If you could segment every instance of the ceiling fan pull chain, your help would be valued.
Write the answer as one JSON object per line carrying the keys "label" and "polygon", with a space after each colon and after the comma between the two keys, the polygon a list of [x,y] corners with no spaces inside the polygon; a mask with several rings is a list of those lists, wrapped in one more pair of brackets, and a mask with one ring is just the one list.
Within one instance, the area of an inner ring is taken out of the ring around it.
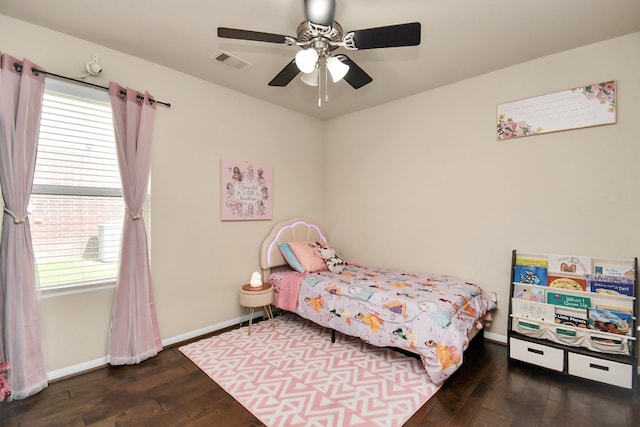
{"label": "ceiling fan pull chain", "polygon": [[320,74],[319,72],[318,79],[318,108],[321,108],[322,106],[322,95],[321,97],[322,86]]}
{"label": "ceiling fan pull chain", "polygon": [[329,102],[328,101],[328,72],[327,63],[327,59],[325,56],[324,63],[324,72],[325,96],[325,103]]}

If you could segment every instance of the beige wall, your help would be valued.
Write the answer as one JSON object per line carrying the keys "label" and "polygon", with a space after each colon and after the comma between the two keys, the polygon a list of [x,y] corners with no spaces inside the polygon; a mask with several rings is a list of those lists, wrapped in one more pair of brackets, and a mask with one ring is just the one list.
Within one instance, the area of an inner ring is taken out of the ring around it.
{"label": "beige wall", "polygon": [[[326,212],[333,243],[348,260],[366,264],[458,275],[500,295],[499,310],[491,333],[506,336],[511,251],[515,248],[526,251],[611,257],[631,257],[640,255],[640,180],[638,130],[640,104],[640,33],[635,34],[528,62],[327,122],[326,133]],[[496,108],[497,104],[608,80],[618,81],[618,124],[542,135],[501,142],[496,141]]]}
{"label": "beige wall", "polygon": [[[165,342],[233,321],[242,314],[237,303],[237,290],[259,267],[258,257],[259,245],[275,221],[223,222],[219,221],[219,159],[250,161],[270,165],[273,169],[274,191],[274,221],[301,214],[322,221],[324,205],[321,197],[323,182],[322,122],[128,55],[0,15],[0,50],[19,58],[27,57],[48,71],[69,76],[81,76],[84,65],[94,52],[98,52],[104,71],[96,83],[105,85],[111,80],[141,90],[147,90],[159,100],[172,103],[171,108],[157,107],[151,176],[152,200],[151,255],[153,283],[160,331]],[[100,362],[105,356],[113,288],[68,295],[44,295],[41,301],[47,370],[56,376]],[[221,72],[212,62],[211,73]],[[303,131],[307,138],[297,138]]]}

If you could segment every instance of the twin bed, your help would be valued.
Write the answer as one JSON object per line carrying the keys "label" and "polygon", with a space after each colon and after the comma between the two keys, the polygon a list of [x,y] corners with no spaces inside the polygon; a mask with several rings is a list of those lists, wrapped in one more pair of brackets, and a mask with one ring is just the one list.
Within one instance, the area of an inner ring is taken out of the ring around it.
{"label": "twin bed", "polygon": [[318,226],[302,218],[293,218],[276,224],[261,246],[260,261],[264,280],[272,284],[274,291],[274,306],[293,312],[320,325],[350,336],[358,337],[372,345],[397,348],[418,354],[433,383],[442,383],[463,363],[463,351],[468,347],[471,338],[481,330],[484,322],[490,321],[490,312],[496,304],[476,285],[465,282],[455,277],[358,266],[349,262],[341,273],[328,272],[314,247],[315,242],[331,245]]}

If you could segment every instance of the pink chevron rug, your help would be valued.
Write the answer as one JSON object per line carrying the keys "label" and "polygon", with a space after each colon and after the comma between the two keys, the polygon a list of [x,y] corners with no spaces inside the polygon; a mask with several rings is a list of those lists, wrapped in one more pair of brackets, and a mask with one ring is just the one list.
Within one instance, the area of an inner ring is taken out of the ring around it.
{"label": "pink chevron rug", "polygon": [[358,339],[337,334],[336,343],[331,343],[329,331],[294,315],[288,314],[275,319],[275,328],[270,327],[271,323],[265,320],[253,326],[251,336],[247,335],[247,328],[238,329],[184,346],[179,349],[211,378],[266,425],[270,427],[299,426],[400,426],[418,410],[439,388],[430,381],[420,361],[390,350],[371,346]]}

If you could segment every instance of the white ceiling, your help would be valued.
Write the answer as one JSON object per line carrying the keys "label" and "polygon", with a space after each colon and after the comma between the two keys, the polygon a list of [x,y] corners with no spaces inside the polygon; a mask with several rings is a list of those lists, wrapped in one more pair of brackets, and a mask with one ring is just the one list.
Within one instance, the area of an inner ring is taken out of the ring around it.
{"label": "white ceiling", "polygon": [[[375,80],[357,91],[343,81],[329,86],[329,103],[317,108],[317,89],[306,85],[297,78],[286,87],[270,87],[266,84],[294,57],[297,48],[274,44],[217,38],[217,27],[221,26],[295,36],[298,24],[304,20],[304,0],[0,0],[0,13],[71,35],[172,68],[219,85],[322,119],[329,119],[543,56],[631,33],[640,31],[640,0],[336,0],[335,18],[346,31],[418,21],[423,25],[421,46],[347,52],[349,56]],[[209,59],[222,49],[251,63],[251,68],[238,71]]]}

